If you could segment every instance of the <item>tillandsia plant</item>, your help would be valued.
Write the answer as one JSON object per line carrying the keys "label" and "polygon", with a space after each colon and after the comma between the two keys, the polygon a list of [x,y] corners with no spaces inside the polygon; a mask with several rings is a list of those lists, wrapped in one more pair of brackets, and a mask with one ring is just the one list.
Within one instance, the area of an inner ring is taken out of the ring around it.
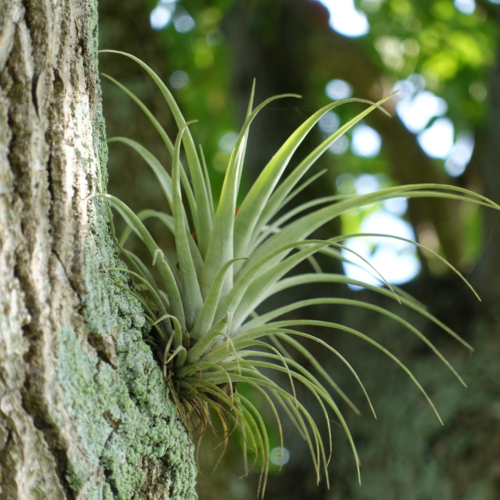
{"label": "tillandsia plant", "polygon": [[[459,375],[433,344],[414,326],[388,310],[362,301],[340,298],[314,298],[293,303],[259,316],[255,311],[270,296],[302,284],[339,283],[361,286],[390,297],[427,318],[472,351],[471,346],[402,290],[381,280],[385,287],[377,287],[337,274],[321,272],[313,256],[319,253],[342,261],[343,240],[367,236],[389,236],[380,234],[347,234],[325,240],[308,238],[314,231],[347,211],[395,197],[437,197],[471,202],[496,209],[500,207],[482,196],[455,186],[427,184],[397,186],[362,195],[330,196],[313,200],[285,212],[286,205],[320,174],[301,182],[315,162],[331,144],[368,114],[383,104],[391,95],[376,103],[352,98],[327,105],[308,118],[289,138],[264,168],[237,210],[236,206],[250,125],[259,111],[274,99],[299,96],[288,94],[268,99],[254,109],[252,91],[246,119],[230,157],[218,205],[214,206],[209,176],[201,147],[197,150],[186,122],[170,91],[148,65],[132,55],[115,51],[105,51],[129,57],[143,67],[159,87],[180,130],[173,144],[158,121],[138,98],[110,76],[104,75],[121,88],[146,114],[162,138],[172,157],[171,176],[152,154],[135,141],[120,136],[108,140],[130,146],[149,164],[163,189],[170,213],[145,210],[136,214],[117,197],[105,195],[128,225],[117,244],[131,269],[124,269],[136,282],[130,291],[140,302],[154,330],[154,344],[158,352],[169,391],[188,430],[200,434],[217,419],[222,425],[225,445],[230,434],[237,429],[241,430],[244,452],[251,450],[262,465],[259,488],[264,495],[269,464],[269,438],[263,418],[256,406],[238,390],[237,384],[246,383],[261,394],[275,416],[283,451],[283,436],[277,406],[286,413],[308,445],[319,482],[322,468],[328,483],[327,467],[332,453],[332,440],[329,411],[336,415],[350,443],[359,475],[359,458],[346,422],[328,386],[358,414],[356,407],[314,357],[297,339],[311,339],[320,344],[346,365],[362,388],[374,415],[373,407],[360,379],[347,360],[329,344],[301,330],[309,326],[318,326],[346,332],[371,343],[398,364],[418,387],[440,420],[438,412],[422,387],[407,367],[385,348],[367,335],[341,324],[317,320],[277,319],[291,311],[318,304],[335,304],[370,309],[390,318],[419,337],[450,369],[465,386]],[[338,106],[353,102],[369,104],[366,109],[327,138],[284,178],[284,172],[293,154],[306,136],[326,113]],[[297,398],[295,386],[298,382],[311,391],[324,413],[328,435],[326,445],[310,412]],[[147,218],[158,218],[175,240],[176,258],[168,258],[158,246],[144,224]],[[158,285],[146,264],[123,246],[132,232],[147,246],[163,284]],[[286,277],[289,272],[307,258],[317,272]],[[289,379],[285,388],[262,372],[280,371]],[[297,362],[291,352],[297,353],[313,367],[314,373]],[[443,257],[415,242],[410,242],[444,262]],[[464,277],[450,265],[446,264],[473,290]],[[187,167],[181,161],[181,144],[184,148]]]}

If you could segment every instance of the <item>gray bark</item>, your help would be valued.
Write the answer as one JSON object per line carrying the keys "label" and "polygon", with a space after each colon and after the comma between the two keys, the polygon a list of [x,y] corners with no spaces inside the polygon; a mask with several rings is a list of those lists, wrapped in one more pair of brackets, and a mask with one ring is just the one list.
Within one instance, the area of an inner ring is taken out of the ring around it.
{"label": "gray bark", "polygon": [[136,498],[190,500],[196,498],[193,446],[164,389],[160,370],[149,347],[141,340],[146,326],[139,304],[127,293],[128,279],[123,273],[103,271],[108,268],[125,266],[117,259],[112,242],[103,197],[94,195],[105,192],[107,154],[97,69],[97,0],[0,0],[0,207],[0,499],[125,499]]}

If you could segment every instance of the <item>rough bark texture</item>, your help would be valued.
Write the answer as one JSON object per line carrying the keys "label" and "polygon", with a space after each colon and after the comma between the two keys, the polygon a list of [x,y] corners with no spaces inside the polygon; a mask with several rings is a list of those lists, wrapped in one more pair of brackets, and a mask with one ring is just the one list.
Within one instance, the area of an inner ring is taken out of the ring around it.
{"label": "rough bark texture", "polygon": [[105,191],[107,154],[97,72],[97,0],[0,0],[0,199],[0,499],[126,499],[133,498],[190,500],[196,498],[194,487],[196,469],[193,458],[193,446],[163,388],[160,370],[149,347],[141,340],[145,322],[139,306],[126,290],[128,278],[120,273],[103,273],[104,268],[124,267],[116,257],[110,234],[103,198],[94,194]]}

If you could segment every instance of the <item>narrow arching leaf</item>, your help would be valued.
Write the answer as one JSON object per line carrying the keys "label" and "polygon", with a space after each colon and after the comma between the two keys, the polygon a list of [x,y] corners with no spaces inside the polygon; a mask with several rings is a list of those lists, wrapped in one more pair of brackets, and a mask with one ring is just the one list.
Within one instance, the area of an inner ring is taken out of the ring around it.
{"label": "narrow arching leaf", "polygon": [[322,240],[304,240],[287,244],[262,257],[259,261],[255,262],[253,266],[246,268],[244,273],[240,276],[230,292],[224,298],[219,305],[216,315],[216,320],[220,319],[230,312],[231,314],[240,304],[242,299],[250,286],[269,266],[275,259],[289,250],[303,246],[308,246],[310,248],[298,253],[291,261],[287,261],[282,267],[277,269],[275,274],[279,280],[281,270],[283,272],[283,266],[290,268],[297,264],[323,247],[326,247],[329,243]]}
{"label": "narrow arching leaf", "polygon": [[[213,225],[211,214],[207,189],[203,173],[193,140],[188,129],[183,139],[189,166],[197,207],[197,213],[192,215],[195,217],[195,226],[202,257],[205,255]],[[184,118],[170,91],[154,71],[145,63],[138,58],[130,54],[124,52],[111,50],[104,50],[104,52],[119,54],[127,57],[133,60],[146,70],[161,91],[171,110],[178,127],[181,129],[186,123]]]}
{"label": "narrow arching leaf", "polygon": [[[263,212],[276,185],[281,177],[293,154],[309,132],[326,113],[347,101],[331,103],[315,113],[298,128],[283,145],[263,170],[245,198],[236,217],[236,226],[234,238],[235,242],[235,257],[245,256],[255,227]],[[352,126],[391,96],[389,96],[372,106],[366,111],[361,113],[353,120],[349,122]],[[350,128],[346,125],[334,134],[341,135]],[[360,100],[348,100],[352,102],[360,102]],[[281,204],[281,198],[277,205]]]}
{"label": "narrow arching leaf", "polygon": [[[172,235],[175,236],[175,226],[173,217],[171,215],[153,210],[147,209],[136,214],[139,220],[143,221],[149,218],[155,218],[161,221],[167,228]],[[199,275],[202,269],[203,263],[199,249],[191,234],[186,231],[191,255],[197,274]],[[122,247],[129,236],[134,230],[128,225],[123,232],[119,242]]]}
{"label": "narrow arching leaf", "polygon": [[252,250],[259,246],[267,237],[280,231],[283,224],[300,213],[316,206],[353,197],[349,195],[332,195],[326,197],[318,198],[304,203],[287,212],[270,225],[263,227],[260,233],[254,235],[254,240],[252,244]]}
{"label": "narrow arching leaf", "polygon": [[214,281],[193,328],[190,335],[196,340],[199,340],[212,326],[218,304],[226,273],[232,265],[240,259],[232,259],[223,266],[217,275]]}
{"label": "narrow arching leaf", "polygon": [[[119,82],[107,74],[102,73],[102,75],[119,87],[123,91],[137,104],[151,122],[161,137],[171,156],[173,159],[174,146],[170,138],[158,121],[140,99],[128,89]],[[196,221],[197,208],[191,186],[185,172],[184,167],[181,170],[181,178],[188,200],[192,216]]]}
{"label": "narrow arching leaf", "polygon": [[256,278],[250,285],[244,294],[235,311],[233,320],[235,328],[239,327],[242,323],[261,301],[262,291],[273,284],[288,272],[309,256],[317,252],[320,248],[328,245],[328,242],[322,242],[299,251],[276,265]]}
{"label": "narrow arching leaf", "polygon": [[163,303],[156,291],[149,281],[142,276],[134,272],[127,269],[117,268],[107,268],[106,271],[118,271],[125,272],[134,277],[144,284],[147,288],[151,295],[157,308],[162,316],[162,319],[170,315],[168,315]]}
{"label": "narrow arching leaf", "polygon": [[305,181],[288,195],[283,201],[278,210],[280,210],[301,192],[305,189],[311,184],[315,182],[318,178],[322,176],[329,170],[324,169],[309,178]]}
{"label": "narrow arching leaf", "polygon": [[[453,367],[432,343],[417,329],[412,325],[397,315],[381,307],[365,302],[350,299],[332,298],[323,298],[321,299],[310,299],[296,302],[287,306],[282,307],[249,322],[242,327],[242,332],[247,331],[257,326],[263,325],[273,319],[296,309],[313,305],[322,304],[335,304],[359,307],[369,309],[375,311],[392,319],[401,324],[411,331],[425,343],[448,367],[465,387],[465,383]],[[469,346],[465,341],[453,332],[451,334],[456,337],[464,346]]]}
{"label": "narrow arching leaf", "polygon": [[[197,362],[204,353],[206,349],[208,349],[219,336],[224,337],[223,331],[227,325],[227,318],[224,318],[219,321],[206,333],[195,344],[189,351],[188,356],[188,363],[193,364]],[[184,374],[180,374],[180,376],[184,376]]]}
{"label": "narrow arching leaf", "polygon": [[[113,205],[119,212],[127,223],[141,239],[145,243],[153,258],[156,257],[157,251],[161,251],[158,247],[148,231],[132,210],[119,199],[111,195],[106,195],[113,203]],[[157,264],[161,276],[168,294],[171,305],[173,315],[177,317],[184,329],[185,327],[185,322],[184,309],[178,287],[173,273],[167,262],[160,258]]]}
{"label": "narrow arching leaf", "polygon": [[211,184],[207,166],[203,151],[202,145],[200,144],[199,146],[200,154],[206,186],[207,186],[209,201],[212,219],[215,217],[214,209],[214,205]]}
{"label": "narrow arching leaf", "polygon": [[[225,263],[234,258],[233,238],[234,232],[235,214],[237,194],[240,177],[239,169],[242,165],[242,158],[248,130],[252,122],[260,111],[268,104],[279,98],[290,97],[299,97],[294,94],[285,94],[267,99],[254,110],[247,119],[241,130],[230,158],[224,181],[218,208],[215,217],[214,226],[206,256],[204,267],[200,281],[203,298],[207,295],[212,283],[220,269]],[[233,285],[232,270],[230,269],[226,277],[223,289],[223,296],[227,293]],[[236,257],[245,257],[243,254]]]}
{"label": "narrow arching leaf", "polygon": [[182,297],[185,315],[186,326],[190,331],[194,325],[203,305],[203,301],[194,262],[191,254],[185,221],[185,214],[183,208],[180,184],[180,151],[182,136],[187,131],[188,124],[185,124],[181,129],[176,140],[174,150],[174,156],[172,172],[172,206],[174,221],[175,241],[182,282]]}
{"label": "narrow arching leaf", "polygon": [[[289,336],[287,336],[286,341],[288,343],[298,351],[323,377],[340,396],[353,410],[358,415],[360,415],[360,411],[334,381],[331,377],[311,353],[306,348]],[[282,345],[275,334],[269,336],[271,339],[279,349],[283,349]],[[306,376],[310,376],[310,372],[306,370],[307,373],[302,373]]]}
{"label": "narrow arching leaf", "polygon": [[115,142],[124,144],[135,150],[146,162],[151,168],[158,179],[169,204],[170,208],[172,208],[172,181],[169,175],[156,157],[145,148],[135,141],[124,137],[115,137],[107,139],[109,144]]}
{"label": "narrow arching leaf", "polygon": [[402,241],[413,245],[420,249],[430,253],[434,257],[440,261],[457,275],[468,287],[473,293],[479,301],[482,301],[476,291],[465,277],[453,266],[444,258],[426,246],[412,240],[398,236],[388,234],[374,233],[358,233],[356,234],[348,234],[332,239],[331,242],[340,241],[352,238],[365,237],[390,238],[396,240]]}
{"label": "narrow arching leaf", "polygon": [[[480,196],[466,190],[450,186],[435,184],[414,184],[387,188],[368,194],[355,196],[323,208],[299,218],[272,236],[253,252],[245,266],[250,266],[264,255],[285,244],[294,241],[304,239],[321,226],[350,210],[395,197],[415,198],[420,197],[437,197],[470,201],[477,204],[484,204]],[[457,191],[467,195],[471,198],[434,191],[439,189]]]}

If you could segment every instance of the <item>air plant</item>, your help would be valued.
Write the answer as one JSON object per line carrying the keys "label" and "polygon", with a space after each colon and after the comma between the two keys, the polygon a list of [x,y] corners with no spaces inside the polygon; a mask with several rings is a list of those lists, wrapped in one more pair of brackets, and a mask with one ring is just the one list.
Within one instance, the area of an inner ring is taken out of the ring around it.
{"label": "air plant", "polygon": [[[189,127],[170,91],[148,65],[132,55],[116,51],[104,51],[123,55],[137,62],[155,81],[171,110],[179,130],[176,140],[172,142],[158,121],[136,96],[110,76],[104,75],[122,89],[145,113],[160,135],[172,158],[171,176],[155,157],[137,142],[121,137],[108,139],[133,148],[150,166],[162,187],[171,214],[146,209],[136,214],[118,198],[106,194],[112,205],[128,224],[117,244],[130,268],[125,270],[137,284],[129,289],[142,305],[145,314],[155,331],[155,341],[169,391],[187,428],[201,434],[214,418],[220,420],[224,433],[224,446],[234,429],[240,429],[245,455],[249,448],[261,462],[260,491],[264,495],[269,464],[269,438],[263,418],[254,404],[238,390],[237,384],[246,384],[262,395],[275,417],[283,451],[283,435],[277,406],[286,413],[308,445],[319,482],[322,468],[328,483],[327,467],[332,453],[332,437],[329,412],[333,412],[343,428],[351,446],[359,476],[359,458],[346,422],[328,386],[358,414],[357,408],[299,340],[310,339],[320,344],[346,365],[360,385],[374,414],[373,407],[360,379],[348,361],[328,343],[300,330],[308,326],[318,326],[346,332],[369,342],[399,365],[417,386],[441,420],[431,400],[409,369],[390,352],[366,334],[341,324],[316,320],[278,319],[292,311],[316,304],[335,304],[371,309],[394,320],[420,338],[449,368],[464,385],[463,380],[438,350],[417,328],[388,310],[362,301],[340,298],[314,298],[293,303],[259,316],[255,311],[270,296],[302,284],[339,283],[362,286],[389,297],[421,314],[471,350],[471,346],[427,311],[421,304],[397,287],[390,285],[380,276],[385,287],[377,287],[338,274],[318,272],[285,277],[297,265],[319,253],[335,259],[345,260],[343,241],[349,238],[386,235],[348,234],[324,240],[308,238],[315,230],[346,212],[394,197],[414,198],[435,197],[467,201],[498,209],[498,205],[479,195],[455,186],[424,184],[396,186],[361,195],[335,195],[313,200],[284,212],[284,208],[318,175],[301,182],[315,162],[337,139],[376,108],[385,112],[381,106],[392,94],[375,103],[353,98],[329,104],[312,115],[288,139],[265,167],[237,210],[236,206],[250,125],[262,107],[279,98],[300,96],[289,94],[269,98],[254,109],[252,90],[246,119],[230,157],[218,205],[214,206],[209,177],[201,146],[197,152]],[[296,149],[321,118],[332,109],[348,103],[366,103],[368,107],[317,146],[292,172],[284,177],[285,170]],[[175,240],[176,260],[167,257],[159,247],[144,224],[147,218],[159,219]],[[311,414],[295,395],[298,382],[312,393],[324,413],[328,435],[325,443]],[[147,265],[123,246],[131,233],[135,233],[147,247],[161,279],[161,286],[157,283]],[[262,372],[283,372],[289,381],[286,388]],[[446,263],[474,291],[463,276],[439,255],[416,242],[410,242]],[[314,373],[297,362],[291,352],[299,353],[314,369]],[[180,159],[182,144],[185,152],[187,168]]]}

